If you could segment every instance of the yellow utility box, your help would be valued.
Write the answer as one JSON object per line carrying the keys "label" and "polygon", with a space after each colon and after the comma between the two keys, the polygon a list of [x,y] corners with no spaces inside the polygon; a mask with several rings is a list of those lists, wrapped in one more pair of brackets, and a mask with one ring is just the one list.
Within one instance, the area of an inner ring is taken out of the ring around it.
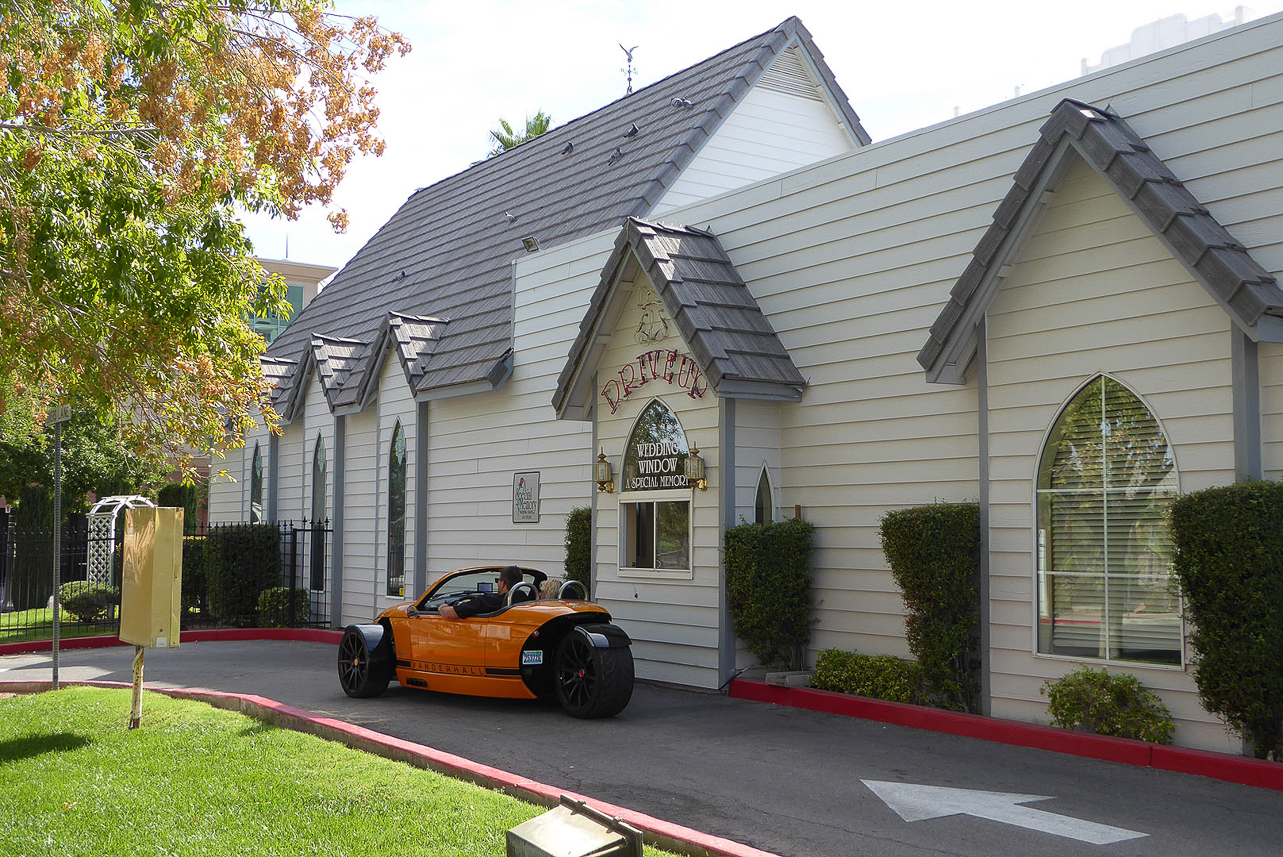
{"label": "yellow utility box", "polygon": [[180,508],[133,508],[126,511],[121,603],[120,641],[138,646],[165,648],[179,646],[184,509]]}

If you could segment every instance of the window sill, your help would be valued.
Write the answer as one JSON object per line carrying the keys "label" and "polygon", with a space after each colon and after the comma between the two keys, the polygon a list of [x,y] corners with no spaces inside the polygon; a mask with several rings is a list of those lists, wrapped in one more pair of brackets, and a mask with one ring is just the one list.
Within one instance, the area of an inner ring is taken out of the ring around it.
{"label": "window sill", "polygon": [[1105,666],[1126,670],[1149,669],[1171,672],[1185,672],[1190,665],[1187,661],[1180,664],[1165,664],[1143,661],[1100,658],[1091,658],[1035,652],[1031,655],[1036,659],[1077,664],[1099,668]]}
{"label": "window sill", "polygon": [[655,569],[629,568],[620,566],[617,571],[619,579],[642,580],[693,580],[694,574],[693,569]]}

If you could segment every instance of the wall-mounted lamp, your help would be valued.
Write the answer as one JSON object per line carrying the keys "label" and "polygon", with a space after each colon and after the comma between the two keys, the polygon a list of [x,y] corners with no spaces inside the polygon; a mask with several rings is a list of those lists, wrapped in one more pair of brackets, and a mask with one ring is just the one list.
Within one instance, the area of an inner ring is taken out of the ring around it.
{"label": "wall-mounted lamp", "polygon": [[540,248],[535,236],[531,235],[522,239],[523,246],[527,252],[537,252]]}
{"label": "wall-mounted lamp", "polygon": [[702,491],[707,490],[707,481],[705,474],[704,462],[696,444],[690,450],[685,462],[685,474],[689,484],[697,487]]}
{"label": "wall-mounted lamp", "polygon": [[614,487],[611,463],[606,457],[603,452],[600,452],[594,467],[595,477],[599,491],[607,493],[613,493]]}

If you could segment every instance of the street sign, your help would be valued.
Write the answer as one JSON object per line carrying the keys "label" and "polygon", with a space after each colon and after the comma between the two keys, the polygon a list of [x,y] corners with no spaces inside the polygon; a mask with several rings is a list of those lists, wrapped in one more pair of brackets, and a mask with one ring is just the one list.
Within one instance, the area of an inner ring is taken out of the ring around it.
{"label": "street sign", "polygon": [[52,425],[56,425],[67,422],[71,419],[71,405],[62,405],[52,409],[48,413],[48,423]]}
{"label": "street sign", "polygon": [[906,822],[910,822],[956,815],[968,815],[1093,844],[1102,845],[1149,836],[1142,833],[1025,807],[1020,804],[1050,799],[1046,796],[1007,793],[866,780],[861,781]]}

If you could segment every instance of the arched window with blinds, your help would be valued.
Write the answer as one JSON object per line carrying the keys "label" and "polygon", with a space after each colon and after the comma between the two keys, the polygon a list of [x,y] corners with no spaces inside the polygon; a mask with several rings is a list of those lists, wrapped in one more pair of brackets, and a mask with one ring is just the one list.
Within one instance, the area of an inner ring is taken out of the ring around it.
{"label": "arched window with blinds", "polygon": [[1181,664],[1183,629],[1179,599],[1170,586],[1171,549],[1165,515],[1178,490],[1175,459],[1161,426],[1139,397],[1113,378],[1098,375],[1065,406],[1049,434],[1040,462],[1037,489],[1038,652],[1046,655]]}
{"label": "arched window with blinds", "polygon": [[389,451],[388,500],[388,523],[387,542],[388,548],[387,595],[404,596],[405,558],[406,471],[406,446],[402,426],[399,419],[395,425]]}

